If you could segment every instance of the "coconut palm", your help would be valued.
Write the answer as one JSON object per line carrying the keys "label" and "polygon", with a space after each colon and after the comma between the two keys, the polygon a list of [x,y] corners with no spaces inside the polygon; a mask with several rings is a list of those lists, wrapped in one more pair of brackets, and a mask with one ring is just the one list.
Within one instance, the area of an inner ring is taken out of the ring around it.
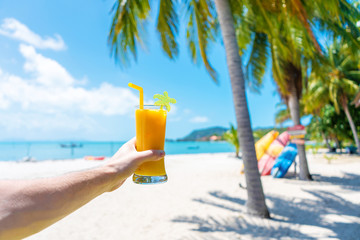
{"label": "coconut palm", "polygon": [[239,157],[240,143],[239,145],[238,133],[235,127],[231,124],[230,127],[230,129],[224,133],[223,137],[224,139],[235,147],[235,153],[236,157]]}
{"label": "coconut palm", "polygon": [[[217,31],[217,21],[216,12],[218,15],[226,53],[235,108],[239,137],[245,168],[245,173],[248,197],[247,204],[247,209],[250,214],[263,217],[269,217],[269,213],[265,203],[265,199],[258,170],[253,137],[245,91],[244,76],[242,70],[242,64],[237,43],[234,24],[235,25],[230,6],[235,1],[229,0],[215,1],[215,5],[211,0],[184,0],[187,18],[186,35],[188,45],[193,61],[198,62],[200,57],[206,69],[214,81],[217,81],[217,76],[215,71],[208,59],[207,54],[210,43],[216,41]],[[117,0],[113,8],[114,15],[109,36],[109,43],[115,58],[119,59],[124,63],[128,63],[132,54],[136,60],[138,44],[142,44],[142,31],[144,31],[144,25],[149,18],[150,5],[148,0]],[[161,42],[162,48],[169,58],[174,59],[178,54],[178,45],[176,39],[179,27],[179,21],[177,1],[173,0],[162,0],[158,1],[152,1],[153,4],[159,3],[159,13],[157,17],[157,29]]]}
{"label": "coconut palm", "polygon": [[[244,164],[246,181],[248,192],[248,198],[254,200],[258,198],[258,201],[247,201],[247,208],[249,213],[263,217],[269,217],[269,213],[265,204],[263,191],[257,164],[253,135],[251,126],[245,90],[245,81],[242,69],[242,63],[237,42],[233,17],[229,0],[215,0],[216,8],[218,15],[221,30],[225,47],[227,63],[229,71],[235,108],[240,144],[242,147],[242,156]],[[249,191],[249,185],[251,188]]]}
{"label": "coconut palm", "polygon": [[[303,86],[306,81],[306,72],[309,67],[317,69],[319,65],[318,56],[322,54],[322,49],[317,40],[316,35],[312,29],[319,26],[321,30],[331,36],[338,36],[344,39],[354,48],[360,47],[356,39],[360,36],[360,32],[355,23],[360,19],[359,10],[344,0],[325,1],[317,0],[312,1],[290,0],[274,0],[270,1],[248,0],[246,9],[233,3],[233,13],[237,23],[237,34],[240,51],[250,46],[248,63],[246,67],[246,71],[250,86],[257,89],[261,86],[262,80],[269,58],[272,63],[272,75],[278,87],[280,95],[288,107],[294,125],[300,124],[300,112],[299,101],[302,96]],[[300,178],[310,180],[311,176],[308,169],[304,145],[298,145],[298,149],[300,161]]]}
{"label": "coconut palm", "polygon": [[358,134],[352,117],[349,110],[349,106],[350,100],[354,98],[357,93],[360,89],[359,85],[360,81],[360,69],[358,63],[358,55],[350,50],[346,44],[335,41],[328,49],[326,57],[327,59],[326,63],[319,69],[320,71],[313,72],[310,76],[309,81],[310,82],[308,95],[312,102],[320,102],[324,105],[330,100],[333,104],[337,113],[339,113],[341,108],[344,110],[353,134],[354,141],[358,149],[360,155],[360,144]]}

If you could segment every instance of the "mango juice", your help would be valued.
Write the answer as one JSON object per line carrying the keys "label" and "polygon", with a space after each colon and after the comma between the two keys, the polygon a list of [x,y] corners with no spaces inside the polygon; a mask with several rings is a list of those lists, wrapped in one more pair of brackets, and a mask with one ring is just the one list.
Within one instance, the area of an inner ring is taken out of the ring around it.
{"label": "mango juice", "polygon": [[[165,136],[166,122],[167,112],[162,109],[146,109],[146,105],[144,109],[137,109],[135,113],[136,117],[136,145],[137,151],[141,151],[153,149],[154,150],[164,150]],[[135,173],[136,175],[147,176],[161,176],[166,175],[164,163],[164,158],[157,161],[146,162],[139,166]],[[158,108],[158,106],[154,106],[152,107]]]}

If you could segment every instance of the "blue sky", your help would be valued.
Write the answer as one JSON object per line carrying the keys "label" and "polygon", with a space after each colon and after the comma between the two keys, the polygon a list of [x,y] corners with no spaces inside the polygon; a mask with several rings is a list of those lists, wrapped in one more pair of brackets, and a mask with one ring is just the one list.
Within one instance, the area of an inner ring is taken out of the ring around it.
{"label": "blue sky", "polygon": [[[224,49],[220,42],[212,47],[210,54],[211,61],[218,73],[220,82],[217,86],[207,74],[203,65],[193,65],[184,38],[184,32],[179,32],[180,54],[177,60],[169,60],[161,50],[157,35],[154,30],[155,18],[149,21],[147,28],[146,49],[138,49],[138,60],[126,68],[122,68],[111,58],[107,38],[111,20],[110,10],[114,1],[47,1],[43,0],[25,1],[1,0],[0,6],[0,140],[97,140],[101,141],[112,140],[126,140],[135,135],[134,113],[135,107],[138,102],[138,93],[127,87],[128,81],[144,87],[145,101],[150,102],[154,94],[166,91],[178,102],[168,116],[167,131],[167,138],[180,138],[195,129],[216,126],[228,127],[230,123],[235,123],[234,106],[232,100],[230,81],[227,70]],[[253,128],[274,125],[274,114],[280,99],[276,93],[276,88],[268,73],[260,95],[248,92],[248,100]]]}

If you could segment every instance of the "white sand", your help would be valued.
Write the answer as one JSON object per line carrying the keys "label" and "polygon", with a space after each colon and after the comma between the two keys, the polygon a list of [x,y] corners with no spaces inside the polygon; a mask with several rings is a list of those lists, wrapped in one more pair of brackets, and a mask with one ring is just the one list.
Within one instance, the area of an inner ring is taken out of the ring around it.
{"label": "white sand", "polygon": [[[239,188],[239,182],[244,183],[244,177],[239,174],[241,160],[233,158],[231,154],[174,155],[166,157],[169,181],[164,184],[149,186],[135,185],[130,179],[117,191],[100,196],[85,206],[52,226],[26,239],[39,240],[122,239],[137,240],[147,239],[151,240],[196,239],[347,239],[360,239],[360,158],[346,155],[333,159],[329,165],[322,155],[308,155],[310,170],[316,181],[305,182],[294,179],[292,166],[286,179],[274,179],[268,176],[262,178],[267,203],[273,219],[265,220],[252,217],[245,214],[246,190]],[[102,162],[79,160],[49,161],[33,163],[18,163],[0,162],[0,178],[5,179],[45,177],[96,166]]]}

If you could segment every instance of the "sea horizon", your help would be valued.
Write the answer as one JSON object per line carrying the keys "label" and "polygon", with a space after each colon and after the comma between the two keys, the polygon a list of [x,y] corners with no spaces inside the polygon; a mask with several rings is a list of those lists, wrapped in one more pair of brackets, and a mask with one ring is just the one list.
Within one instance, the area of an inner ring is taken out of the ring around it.
{"label": "sea horizon", "polygon": [[[127,141],[91,141],[87,140],[82,141],[78,140],[68,141],[62,140],[40,141],[34,140],[36,141],[0,141],[0,161],[23,161],[28,160],[36,161],[51,160],[74,159],[83,158],[86,156],[99,156],[110,157]],[[178,154],[216,153],[227,152],[234,152],[234,147],[227,142],[223,141],[166,141],[165,146],[165,151],[167,155]]]}

